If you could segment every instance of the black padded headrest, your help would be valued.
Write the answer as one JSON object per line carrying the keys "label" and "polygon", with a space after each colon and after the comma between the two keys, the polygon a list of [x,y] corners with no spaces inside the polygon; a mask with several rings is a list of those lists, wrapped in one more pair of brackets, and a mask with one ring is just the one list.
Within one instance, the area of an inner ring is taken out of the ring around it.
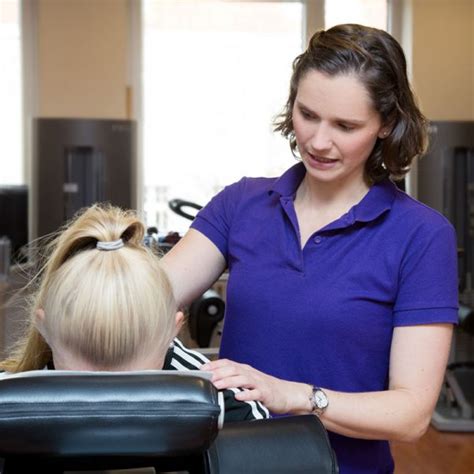
{"label": "black padded headrest", "polygon": [[219,408],[217,391],[209,381],[188,372],[184,374],[165,372],[84,372],[34,371],[19,374],[0,380],[0,456],[19,455],[64,456],[173,456],[201,452],[208,448],[218,433]]}

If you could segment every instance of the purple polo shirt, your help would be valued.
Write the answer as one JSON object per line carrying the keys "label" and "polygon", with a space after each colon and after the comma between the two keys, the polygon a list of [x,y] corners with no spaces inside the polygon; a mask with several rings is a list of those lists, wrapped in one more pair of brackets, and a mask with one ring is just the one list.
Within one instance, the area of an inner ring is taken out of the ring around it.
{"label": "purple polo shirt", "polygon": [[[303,382],[343,392],[360,392],[386,390],[388,386],[390,346],[394,327],[434,323],[456,323],[458,306],[456,239],[453,227],[442,215],[409,197],[388,180],[372,186],[364,198],[347,213],[313,234],[302,250],[294,204],[296,191],[305,173],[304,165],[297,163],[279,178],[245,178],[227,187],[199,212],[192,226],[210,239],[225,257],[229,268],[225,321],[220,356],[249,364],[262,371],[284,379]],[[330,433],[331,443],[336,453],[342,474],[392,473],[393,463],[387,442],[355,439]]]}

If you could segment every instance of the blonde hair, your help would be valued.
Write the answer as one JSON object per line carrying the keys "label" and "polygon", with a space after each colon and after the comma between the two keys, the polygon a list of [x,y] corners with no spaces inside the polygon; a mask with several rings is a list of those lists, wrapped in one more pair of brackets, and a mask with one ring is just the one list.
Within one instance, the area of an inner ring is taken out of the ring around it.
{"label": "blonde hair", "polygon": [[[159,348],[164,356],[176,330],[175,316],[176,306],[169,281],[160,266],[159,259],[143,243],[144,225],[132,211],[125,211],[109,205],[94,205],[81,213],[64,229],[50,245],[50,255],[39,278],[39,285],[31,300],[29,327],[23,339],[19,341],[10,358],[0,364],[1,369],[13,372],[18,372],[43,368],[52,358],[51,347],[56,341],[83,360],[104,369],[120,366]],[[100,250],[96,248],[97,241],[109,242],[122,239],[125,245],[117,250]],[[46,315],[40,331],[35,322],[35,315],[39,309],[43,309]]]}

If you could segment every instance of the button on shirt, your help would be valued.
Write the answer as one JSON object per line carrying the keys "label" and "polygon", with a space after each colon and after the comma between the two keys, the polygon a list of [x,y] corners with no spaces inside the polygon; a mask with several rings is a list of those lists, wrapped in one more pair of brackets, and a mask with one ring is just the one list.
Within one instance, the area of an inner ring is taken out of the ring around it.
{"label": "button on shirt", "polygon": [[[456,237],[452,226],[442,215],[406,195],[387,179],[371,187],[365,197],[346,214],[314,233],[302,250],[294,204],[295,193],[305,174],[304,166],[298,163],[279,178],[245,178],[223,190],[198,214],[192,226],[210,239],[226,259],[229,269],[225,322],[220,356],[246,363],[282,379],[308,383],[338,391],[359,392],[385,390],[388,386],[390,345],[394,326],[457,322],[457,274]],[[394,469],[387,441],[355,440],[330,433],[331,442],[336,452],[342,473],[389,473]]]}

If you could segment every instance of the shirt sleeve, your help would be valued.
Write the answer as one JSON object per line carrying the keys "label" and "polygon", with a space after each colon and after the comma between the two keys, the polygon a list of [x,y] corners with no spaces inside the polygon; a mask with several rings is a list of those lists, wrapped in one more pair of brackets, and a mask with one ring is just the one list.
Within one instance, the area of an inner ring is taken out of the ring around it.
{"label": "shirt sleeve", "polygon": [[235,394],[244,389],[233,388],[229,389],[223,390],[225,409],[224,423],[237,421],[254,420],[265,419],[270,417],[268,409],[264,405],[257,401],[240,401],[235,398]]}
{"label": "shirt sleeve", "polygon": [[457,248],[456,235],[453,227],[447,221],[433,229],[418,233],[414,242],[408,246],[400,268],[398,296],[394,309],[394,326],[441,323],[458,323],[458,284],[457,261]]}
{"label": "shirt sleeve", "polygon": [[240,200],[239,197],[243,191],[245,178],[242,178],[240,181],[225,187],[222,191],[212,198],[210,202],[197,214],[190,227],[199,231],[212,241],[223,255],[226,260],[228,256],[228,241],[229,233],[235,211]]}

